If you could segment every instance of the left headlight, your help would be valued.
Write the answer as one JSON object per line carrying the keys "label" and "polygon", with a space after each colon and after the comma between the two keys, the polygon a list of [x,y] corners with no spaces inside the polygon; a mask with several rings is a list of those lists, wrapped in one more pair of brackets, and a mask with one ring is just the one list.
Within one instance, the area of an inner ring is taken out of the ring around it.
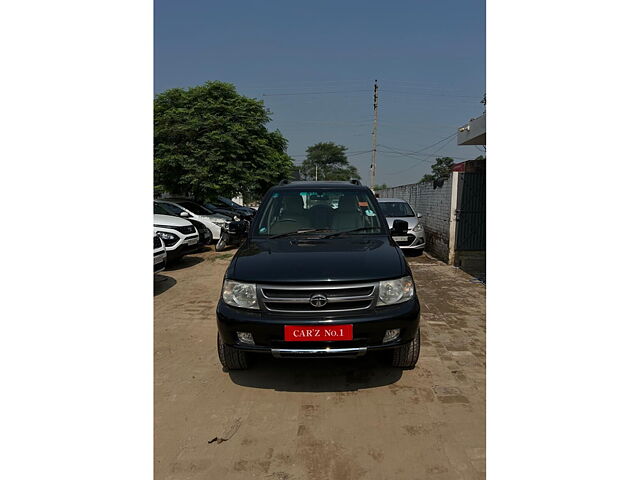
{"label": "left headlight", "polygon": [[256,290],[256,285],[232,280],[224,280],[222,296],[225,303],[231,306],[235,307],[251,309],[258,309]]}
{"label": "left headlight", "polygon": [[399,279],[389,280],[379,282],[379,288],[377,306],[388,305],[401,303],[410,300],[414,295],[414,285],[411,276],[406,276]]}
{"label": "left headlight", "polygon": [[414,228],[413,231],[416,232],[421,232],[423,231],[423,227],[422,225],[418,223]]}

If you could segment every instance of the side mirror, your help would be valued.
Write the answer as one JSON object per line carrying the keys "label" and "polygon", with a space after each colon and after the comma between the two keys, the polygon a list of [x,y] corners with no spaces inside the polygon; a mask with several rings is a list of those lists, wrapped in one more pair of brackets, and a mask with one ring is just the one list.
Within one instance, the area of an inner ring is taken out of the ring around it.
{"label": "side mirror", "polygon": [[407,233],[409,228],[408,226],[408,222],[403,220],[397,219],[393,221],[392,234],[399,235],[403,235]]}
{"label": "side mirror", "polygon": [[422,216],[422,214],[421,213],[417,213],[417,218],[421,218]]}
{"label": "side mirror", "polygon": [[184,211],[183,211],[180,213],[180,217],[187,218],[191,216],[190,214]]}

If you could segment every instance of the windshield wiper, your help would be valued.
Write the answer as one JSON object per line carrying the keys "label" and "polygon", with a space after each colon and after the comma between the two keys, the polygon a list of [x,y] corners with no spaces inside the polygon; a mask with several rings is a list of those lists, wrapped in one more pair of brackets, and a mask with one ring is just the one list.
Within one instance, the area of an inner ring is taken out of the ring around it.
{"label": "windshield wiper", "polygon": [[[268,239],[271,239],[297,235],[309,233],[322,232],[333,231],[330,229],[303,229],[301,230],[293,231],[280,234],[273,235],[268,237]],[[324,238],[326,237],[322,237],[320,238]]]}
{"label": "windshield wiper", "polygon": [[374,227],[368,226],[370,227],[362,227],[350,230],[336,232],[331,234],[320,237],[322,239],[330,238],[338,236],[345,234],[353,233],[361,231],[372,230],[378,230],[378,227]]}

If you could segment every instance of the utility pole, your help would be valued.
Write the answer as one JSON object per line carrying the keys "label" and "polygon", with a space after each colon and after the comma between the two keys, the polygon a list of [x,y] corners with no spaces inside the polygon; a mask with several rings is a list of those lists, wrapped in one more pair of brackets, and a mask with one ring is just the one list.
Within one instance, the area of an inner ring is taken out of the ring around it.
{"label": "utility pole", "polygon": [[374,82],[374,97],[373,95],[374,102],[373,106],[374,110],[374,119],[372,135],[372,157],[370,169],[370,185],[373,190],[375,184],[376,170],[376,162],[377,140],[378,109],[378,89],[377,78]]}
{"label": "utility pole", "polygon": [[315,181],[318,181],[318,168],[317,163],[316,161],[315,168]]}

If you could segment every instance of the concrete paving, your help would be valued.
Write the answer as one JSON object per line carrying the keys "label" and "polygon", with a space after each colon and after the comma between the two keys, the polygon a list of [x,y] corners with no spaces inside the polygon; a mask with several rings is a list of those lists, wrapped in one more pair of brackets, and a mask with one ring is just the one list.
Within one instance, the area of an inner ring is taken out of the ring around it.
{"label": "concrete paving", "polygon": [[209,251],[191,256],[154,278],[155,330],[154,468],[156,480],[217,479],[242,479],[251,478],[285,480],[358,479],[485,479],[485,286],[468,274],[429,257],[409,258],[422,306],[421,322],[422,340],[420,361],[414,370],[403,371],[389,367],[387,353],[381,352],[356,359],[276,359],[261,355],[250,371],[224,373],[217,357],[215,310],[223,276],[232,254]]}

